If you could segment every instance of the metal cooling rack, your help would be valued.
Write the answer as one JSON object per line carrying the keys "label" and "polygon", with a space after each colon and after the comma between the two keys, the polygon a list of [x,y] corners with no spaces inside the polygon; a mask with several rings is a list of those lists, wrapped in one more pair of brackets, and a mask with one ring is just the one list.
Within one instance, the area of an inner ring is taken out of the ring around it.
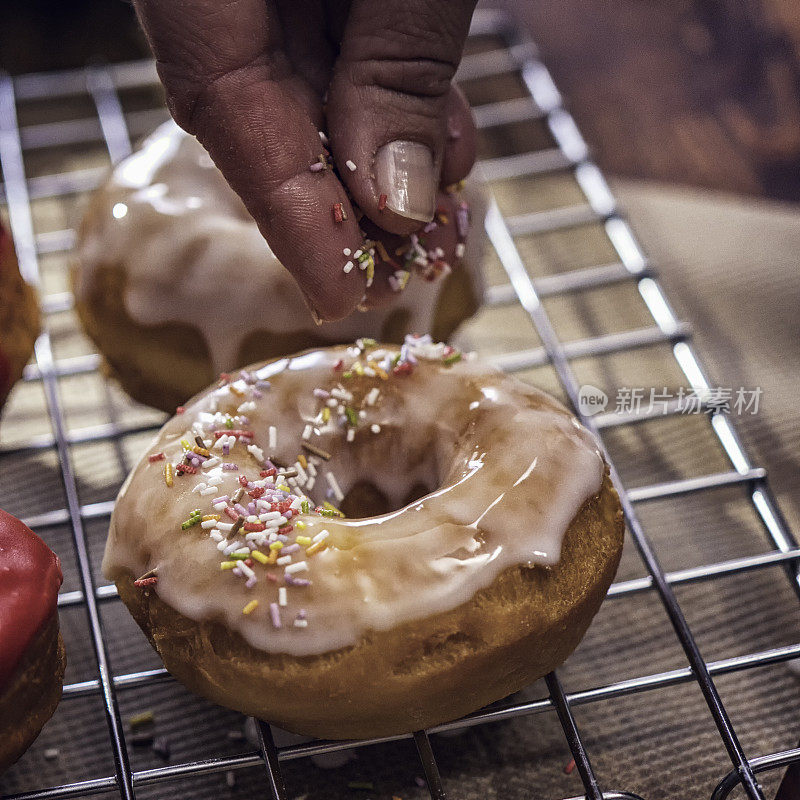
{"label": "metal cooling rack", "polygon": [[[65,685],[63,704],[85,696],[101,696],[115,773],[7,796],[7,800],[39,800],[114,793],[131,800],[139,788],[199,775],[263,767],[264,795],[280,800],[287,798],[281,762],[413,737],[431,798],[447,797],[429,735],[555,710],[588,798],[637,798],[634,793],[600,787],[590,753],[573,714],[574,707],[686,683],[698,686],[733,767],[715,789],[711,800],[723,800],[739,785],[748,798],[764,798],[756,774],[800,761],[800,747],[756,756],[745,753],[715,684],[715,678],[800,657],[800,643],[706,662],[674,592],[676,586],[779,566],[800,597],[799,548],[769,490],[765,471],[751,463],[727,415],[709,412],[707,419],[729,462],[728,470],[685,479],[654,483],[626,491],[612,461],[611,472],[620,494],[631,537],[647,576],[616,582],[609,591],[610,603],[638,593],[655,592],[667,615],[685,657],[684,667],[566,693],[556,673],[546,677],[547,696],[533,701],[508,700],[453,722],[404,737],[354,742],[314,742],[277,747],[268,724],[259,725],[259,751],[237,757],[216,757],[133,772],[117,698],[121,691],[172,680],[163,669],[113,674],[99,604],[117,597],[113,586],[96,585],[85,524],[109,516],[113,502],[80,503],[73,458],[74,445],[103,441],[114,445],[122,475],[129,469],[121,443],[126,436],[156,429],[157,423],[120,422],[108,391],[108,423],[73,429],[68,423],[62,400],[62,381],[72,376],[93,374],[100,364],[96,354],[57,358],[46,323],[23,380],[42,384],[52,434],[39,433],[20,443],[0,444],[0,459],[17,459],[35,452],[54,452],[58,459],[66,507],[30,516],[25,521],[39,531],[65,524],[70,527],[81,588],[61,593],[59,606],[84,608],[98,673],[93,679]],[[677,318],[556,89],[532,42],[497,12],[478,11],[470,34],[475,39],[495,37],[502,45],[466,56],[458,74],[462,83],[512,72],[526,88],[523,96],[475,106],[476,122],[481,130],[537,119],[543,122],[556,146],[484,160],[479,169],[487,183],[511,177],[572,174],[583,200],[563,207],[505,216],[492,200],[485,221],[486,232],[510,282],[490,287],[486,305],[500,309],[519,303],[534,325],[542,346],[499,355],[495,359],[504,369],[515,372],[550,364],[577,413],[579,384],[571,362],[580,358],[627,352],[657,344],[668,345],[690,387],[701,393],[713,388],[690,343],[690,330]],[[69,252],[75,235],[69,228],[36,233],[31,204],[37,200],[74,197],[97,186],[106,168],[91,166],[60,173],[26,177],[27,160],[35,152],[53,146],[103,141],[113,163],[131,152],[131,137],[141,135],[166,117],[162,108],[124,112],[119,93],[158,84],[152,63],[140,62],[54,74],[0,77],[0,164],[3,176],[0,198],[6,205],[24,277],[40,286],[42,256]],[[637,513],[638,503],[698,493],[735,485],[743,486],[767,536],[768,548],[758,554],[665,573]],[[632,281],[653,319],[649,327],[564,342],[559,339],[543,300],[613,285]],[[516,240],[520,237],[544,234],[589,224],[600,224],[618,259],[612,263],[532,279]],[[86,118],[18,125],[18,109],[29,103],[49,103],[75,96],[91,97],[95,113]],[[599,434],[646,420],[647,414],[608,413],[581,419],[588,428]],[[45,319],[71,308],[72,299],[66,291],[42,296]],[[665,413],[677,416],[680,410],[672,404]]]}

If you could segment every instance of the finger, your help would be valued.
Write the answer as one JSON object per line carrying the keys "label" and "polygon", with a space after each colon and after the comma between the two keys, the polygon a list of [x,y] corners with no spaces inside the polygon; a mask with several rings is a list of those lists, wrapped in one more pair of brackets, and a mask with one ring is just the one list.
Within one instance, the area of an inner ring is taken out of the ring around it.
{"label": "finger", "polygon": [[447,106],[446,139],[444,148],[440,182],[445,187],[463,180],[469,173],[475,161],[477,141],[475,126],[469,105],[464,95],[457,86],[453,86],[448,97]]}
{"label": "finger", "polygon": [[[344,248],[358,248],[362,237],[343,187],[330,170],[310,171],[322,149],[318,131],[307,110],[314,97],[313,90],[294,74],[284,51],[273,7],[262,0],[174,0],[166,4],[158,0],[136,0],[136,8],[154,51],[171,112],[180,126],[198,137],[250,212],[276,255],[297,280],[313,312],[320,319],[338,319],[350,313],[363,295],[365,279],[358,271],[343,274]],[[335,223],[331,209],[341,202],[343,221]]]}
{"label": "finger", "polygon": [[[333,153],[343,179],[356,202],[373,222],[394,233],[409,233],[433,218],[443,158],[451,81],[459,62],[475,3],[471,0],[384,0],[380,4],[367,0],[353,0],[329,92],[327,115]],[[345,167],[348,160],[355,169]]]}
{"label": "finger", "polygon": [[327,11],[324,0],[277,0],[276,6],[285,42],[284,49],[295,72],[303,77],[308,85],[314,90],[318,107],[321,111],[321,101],[327,90],[335,57],[339,47],[328,38],[326,21]]}

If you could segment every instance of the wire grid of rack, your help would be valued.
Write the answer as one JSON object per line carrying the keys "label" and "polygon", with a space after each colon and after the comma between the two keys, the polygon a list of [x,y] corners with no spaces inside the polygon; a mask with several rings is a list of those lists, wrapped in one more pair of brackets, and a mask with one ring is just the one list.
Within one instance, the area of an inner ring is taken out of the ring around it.
{"label": "wire grid of rack", "polygon": [[[475,17],[470,40],[500,42],[502,46],[476,47],[465,58],[458,75],[462,85],[512,72],[525,90],[520,96],[479,102],[474,107],[477,126],[483,131],[538,119],[552,138],[552,145],[484,159],[479,168],[487,184],[521,176],[543,180],[551,174],[566,174],[572,177],[581,196],[564,206],[511,214],[492,199],[485,220],[486,232],[508,280],[489,286],[486,308],[520,308],[533,324],[541,345],[496,353],[494,360],[507,371],[520,373],[547,365],[586,426],[600,436],[662,416],[680,417],[677,405],[647,413],[610,412],[588,417],[580,413],[575,360],[666,345],[690,387],[701,393],[713,388],[691,345],[689,328],[678,320],[577,129],[532,42],[503,15],[482,9]],[[546,695],[529,701],[512,698],[454,722],[412,734],[430,798],[447,797],[430,736],[554,710],[588,798],[637,798],[635,793],[602,787],[574,712],[584,705],[693,682],[698,686],[731,764],[729,774],[722,772],[712,798],[720,800],[739,787],[748,798],[764,798],[756,775],[800,760],[800,747],[753,756],[746,753],[716,686],[717,677],[781,663],[800,656],[800,642],[710,661],[704,659],[676,594],[676,587],[774,568],[776,582],[788,579],[793,593],[800,596],[799,547],[767,486],[765,470],[751,464],[727,414],[713,412],[702,416],[727,457],[727,469],[698,476],[653,482],[626,490],[609,452],[609,460],[626,516],[630,538],[647,574],[614,583],[609,599],[656,593],[682,651],[684,663],[679,667],[567,692],[555,672],[545,677]],[[96,676],[66,684],[63,703],[99,694],[107,728],[106,745],[113,754],[114,773],[10,794],[9,800],[77,797],[114,792],[128,800],[141,788],[190,777],[258,767],[263,771],[263,794],[281,800],[288,797],[281,765],[292,760],[349,749],[360,750],[392,739],[357,742],[306,742],[276,747],[270,727],[260,723],[258,751],[235,756],[222,756],[133,770],[118,695],[132,687],[148,687],[171,681],[161,668],[121,673],[113,669],[100,605],[117,597],[114,587],[98,583],[87,525],[108,518],[114,501],[81,503],[73,447],[89,443],[110,443],[123,476],[131,464],[123,440],[155,430],[161,417],[151,414],[127,422],[112,389],[102,383],[108,423],[72,427],[62,400],[64,379],[96,374],[101,362],[95,353],[58,358],[48,322],[72,307],[69,291],[54,291],[41,296],[46,323],[23,381],[42,386],[51,431],[32,434],[23,441],[0,445],[0,463],[39,453],[55,453],[65,500],[64,507],[27,515],[26,522],[39,531],[67,525],[74,545],[77,585],[60,593],[60,609],[81,608],[87,615]],[[70,251],[75,233],[67,227],[37,233],[31,208],[34,201],[75,197],[97,185],[106,167],[83,167],[56,174],[26,176],[26,158],[55,144],[79,146],[102,140],[113,163],[131,152],[131,137],[145,133],[166,117],[162,108],[146,108],[124,113],[119,92],[157,85],[153,64],[140,62],[62,73],[0,78],[0,165],[3,177],[2,192],[24,276],[41,285],[43,258]],[[640,519],[639,504],[741,486],[760,521],[770,547],[754,554],[666,572]],[[651,315],[648,326],[565,341],[559,337],[547,309],[546,300],[626,283],[633,286]],[[615,255],[614,262],[533,278],[518,243],[522,239],[592,224],[600,227]],[[77,96],[91,97],[95,113],[84,118],[20,125],[17,114],[23,104]]]}

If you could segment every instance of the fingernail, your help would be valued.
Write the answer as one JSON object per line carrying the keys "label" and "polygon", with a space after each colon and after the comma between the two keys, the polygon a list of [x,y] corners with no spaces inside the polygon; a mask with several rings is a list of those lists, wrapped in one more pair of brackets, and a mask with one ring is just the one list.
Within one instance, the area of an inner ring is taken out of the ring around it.
{"label": "fingernail", "polygon": [[375,174],[379,192],[386,195],[386,207],[401,216],[423,222],[431,221],[435,212],[436,192],[438,177],[435,173],[433,155],[430,149],[421,143],[408,141],[392,141],[378,150],[375,161]]}

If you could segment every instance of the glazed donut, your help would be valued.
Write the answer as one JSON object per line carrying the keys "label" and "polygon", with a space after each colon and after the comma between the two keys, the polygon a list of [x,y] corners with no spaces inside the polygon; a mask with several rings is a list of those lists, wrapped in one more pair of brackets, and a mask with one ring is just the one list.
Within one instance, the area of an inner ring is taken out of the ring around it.
{"label": "glazed donut", "polygon": [[334,738],[392,735],[450,720],[520,689],[560,664],[578,643],[606,593],[621,555],[623,525],[619,502],[594,438],[553,398],[427,337],[409,337],[400,348],[360,339],[355,346],[319,349],[251,367],[199,395],[166,424],[122,488],[111,521],[103,569],[172,674],[190,689],[214,701],[303,734]]}
{"label": "glazed donut", "polygon": [[66,661],[64,647],[59,630],[57,610],[57,594],[62,582],[62,574],[58,558],[30,529],[12,515],[0,510],[0,722],[0,773],[17,760],[38,735],[45,722],[51,717],[60,699]]}
{"label": "glazed donut", "polygon": [[[303,348],[350,341],[360,334],[400,342],[406,333],[423,329],[444,340],[477,309],[483,289],[479,271],[481,236],[471,236],[463,247],[463,259],[451,269],[442,261],[430,261],[425,253],[438,253],[431,241],[423,248],[415,237],[394,258],[414,257],[402,265],[414,264],[432,283],[399,269],[391,279],[396,290],[408,283],[388,307],[355,313],[342,321],[315,326],[297,284],[272,253],[251,218],[199,142],[170,122],[159,127],[133,155],[118,164],[92,199],[79,230],[72,279],[77,311],[85,328],[128,393],[139,401],[170,411],[207,385],[218,374],[253,362],[286,355]],[[428,238],[466,237],[466,208],[459,206],[451,217],[439,214],[439,227]],[[480,195],[474,193],[472,215],[480,215]],[[343,251],[342,268],[355,257]]]}
{"label": "glazed donut", "polygon": [[36,338],[39,332],[39,311],[36,291],[21,277],[12,239],[1,223],[0,225],[0,409],[3,406],[13,385],[21,376],[25,365],[31,356]]}

